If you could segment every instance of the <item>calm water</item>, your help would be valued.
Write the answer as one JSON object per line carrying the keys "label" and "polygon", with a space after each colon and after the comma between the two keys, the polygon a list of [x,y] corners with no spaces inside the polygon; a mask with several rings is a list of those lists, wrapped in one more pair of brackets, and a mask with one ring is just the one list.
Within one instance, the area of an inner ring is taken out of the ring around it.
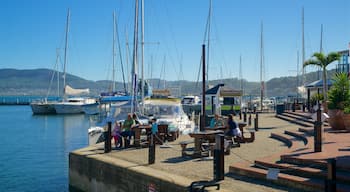
{"label": "calm water", "polygon": [[30,106],[27,105],[23,106],[0,106],[0,191],[68,191],[68,165],[69,167],[68,156],[70,151],[87,146],[88,142],[87,130],[89,126],[88,116],[82,115],[33,115]]}

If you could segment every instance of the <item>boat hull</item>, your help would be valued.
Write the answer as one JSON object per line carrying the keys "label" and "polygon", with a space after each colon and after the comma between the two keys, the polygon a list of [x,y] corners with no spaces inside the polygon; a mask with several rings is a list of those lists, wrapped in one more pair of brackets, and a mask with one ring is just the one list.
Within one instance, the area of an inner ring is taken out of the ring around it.
{"label": "boat hull", "polygon": [[47,103],[34,103],[30,104],[33,114],[55,114],[56,112],[54,105],[55,104]]}
{"label": "boat hull", "polygon": [[83,105],[68,103],[58,103],[60,104],[55,104],[54,107],[56,111],[57,114],[75,114],[84,113],[82,106]]}

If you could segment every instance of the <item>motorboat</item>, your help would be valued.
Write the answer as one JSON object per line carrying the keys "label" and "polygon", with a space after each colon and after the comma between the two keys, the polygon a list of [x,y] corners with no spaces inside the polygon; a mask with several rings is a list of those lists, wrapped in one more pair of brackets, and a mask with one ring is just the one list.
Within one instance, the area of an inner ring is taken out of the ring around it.
{"label": "motorboat", "polygon": [[168,132],[177,132],[177,131],[181,134],[187,134],[191,133],[195,131],[195,123],[189,119],[187,115],[184,111],[181,104],[180,99],[172,98],[162,98],[160,99],[150,98],[145,100],[144,105],[144,115],[156,118],[158,124],[168,124]]}

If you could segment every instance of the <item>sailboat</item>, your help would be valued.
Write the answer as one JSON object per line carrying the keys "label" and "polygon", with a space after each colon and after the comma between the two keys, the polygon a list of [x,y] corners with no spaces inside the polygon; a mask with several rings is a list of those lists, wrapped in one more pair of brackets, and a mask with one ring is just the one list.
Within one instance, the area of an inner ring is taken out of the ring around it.
{"label": "sailboat", "polygon": [[89,93],[89,89],[75,89],[66,84],[66,71],[67,57],[68,39],[69,23],[70,11],[68,8],[67,20],[66,29],[65,48],[64,61],[63,80],[64,88],[63,95],[63,100],[54,104],[54,107],[57,114],[69,114],[82,113],[84,112],[82,107],[83,105],[96,102],[96,99],[91,98],[77,97],[68,98],[68,95],[74,95],[87,94]]}

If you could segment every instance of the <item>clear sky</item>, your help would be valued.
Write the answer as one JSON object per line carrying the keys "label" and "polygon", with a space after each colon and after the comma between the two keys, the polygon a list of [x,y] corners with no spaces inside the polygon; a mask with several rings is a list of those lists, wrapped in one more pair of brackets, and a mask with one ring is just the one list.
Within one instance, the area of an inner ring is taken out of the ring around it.
{"label": "clear sky", "polygon": [[[325,53],[347,49],[350,41],[350,0],[212,0],[212,16],[209,46],[209,79],[239,77],[240,55],[242,59],[242,76],[249,81],[260,81],[260,49],[261,23],[263,22],[264,61],[265,71],[263,79],[268,80],[275,77],[288,76],[296,76],[298,67],[301,75],[302,43],[302,8],[304,7],[305,60],[311,57],[312,53],[320,51],[321,23],[323,27],[323,49]],[[63,64],[65,31],[67,8],[71,10],[68,52],[67,72],[91,80],[100,80],[111,79],[112,66],[113,10],[116,12],[122,59],[126,77],[130,70],[131,58],[133,46],[133,33],[135,0],[0,0],[0,68],[32,69],[41,68],[53,68],[56,57],[56,48],[60,48],[60,55]],[[209,9],[209,0],[145,0],[145,78],[160,78],[168,80],[183,80],[197,81],[200,66],[201,48],[203,43]],[[116,48],[116,80],[122,82],[119,50]],[[307,72],[314,71],[317,69],[308,67]],[[126,48],[129,47],[129,55]],[[299,61],[297,56],[299,51]]]}

